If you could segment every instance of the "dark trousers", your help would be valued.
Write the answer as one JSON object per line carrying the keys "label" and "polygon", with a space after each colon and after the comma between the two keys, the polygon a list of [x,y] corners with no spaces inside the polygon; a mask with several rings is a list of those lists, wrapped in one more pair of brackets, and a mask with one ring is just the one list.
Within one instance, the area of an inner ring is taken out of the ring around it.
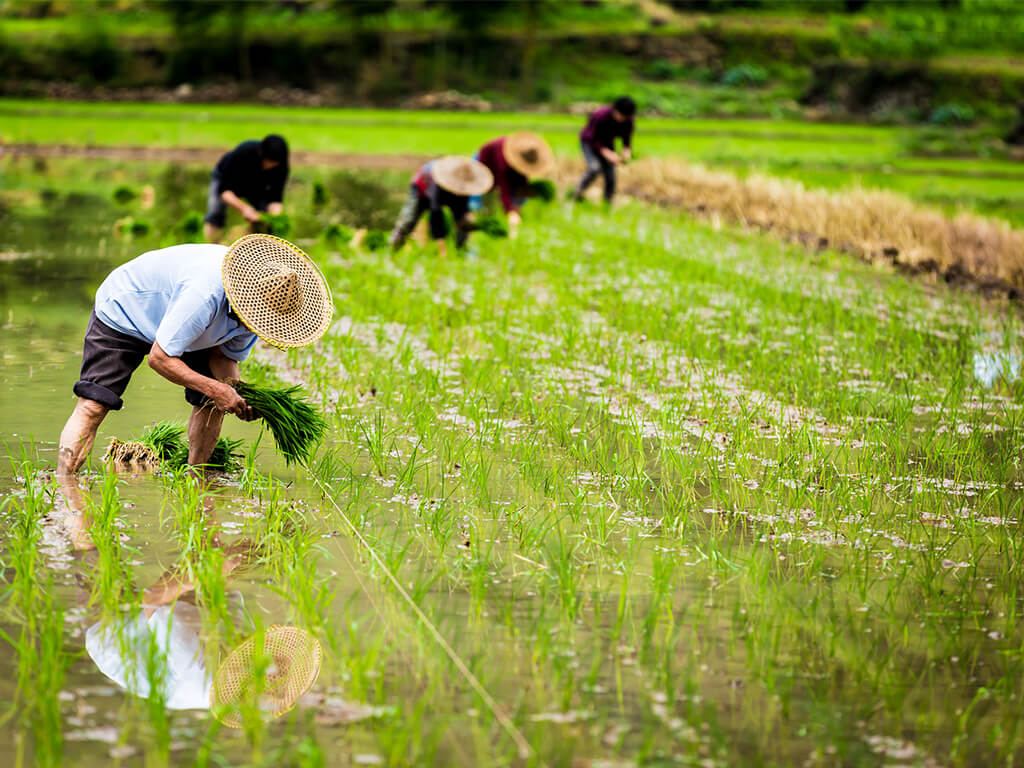
{"label": "dark trousers", "polygon": [[586,169],[579,182],[576,194],[577,199],[582,198],[584,192],[589,185],[595,180],[599,173],[604,176],[604,200],[609,203],[614,195],[616,183],[615,166],[603,157],[599,152],[585,142],[580,142],[586,163]]}

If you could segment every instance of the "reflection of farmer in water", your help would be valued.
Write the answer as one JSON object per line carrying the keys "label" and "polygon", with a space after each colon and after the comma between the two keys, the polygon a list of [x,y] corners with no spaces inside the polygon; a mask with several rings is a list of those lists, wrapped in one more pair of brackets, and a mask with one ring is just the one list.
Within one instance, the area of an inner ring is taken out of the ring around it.
{"label": "reflection of farmer in water", "polygon": [[[237,646],[220,663],[215,675],[207,666],[207,660],[220,656],[207,645],[214,640],[203,636],[201,610],[193,601],[195,586],[184,566],[167,571],[157,582],[142,593],[140,610],[92,624],[86,631],[85,650],[101,672],[125,691],[143,698],[158,696],[169,710],[213,708],[217,718],[229,726],[241,727],[248,707],[259,717],[280,715],[292,707],[298,698],[312,686],[319,673],[321,654],[319,642],[302,628],[273,625]],[[224,579],[248,565],[255,556],[255,548],[247,538],[222,548],[215,528],[211,533],[211,545],[222,549]],[[76,549],[90,549],[87,535],[76,542]],[[203,503],[208,513],[212,513],[212,502],[208,499]]]}
{"label": "reflection of farmer in water", "polygon": [[285,240],[264,235],[248,235],[228,247],[210,244],[181,245],[149,252],[115,269],[100,285],[86,332],[80,378],[73,388],[79,400],[60,437],[58,476],[76,473],[86,459],[98,429],[108,411],[122,408],[122,396],[135,369],[148,354],[150,367],[166,379],[185,388],[185,400],[194,407],[188,425],[189,465],[205,464],[214,450],[225,412],[250,421],[257,416],[227,381],[239,378],[238,363],[247,357],[258,336],[276,347],[298,347],[314,343],[328,328],[333,311],[330,291],[322,275],[306,254]]}
{"label": "reflection of farmer in water", "polygon": [[279,215],[283,210],[284,187],[289,174],[288,147],[284,138],[272,133],[260,141],[252,140],[243,142],[234,149],[221,157],[212,174],[204,228],[206,240],[218,243],[225,226],[228,207],[234,208],[250,223],[259,221],[261,211]]}
{"label": "reflection of farmer in water", "polygon": [[[551,148],[543,138],[536,134],[528,132],[519,132],[500,137],[482,145],[475,158],[490,170],[494,178],[492,190],[497,190],[504,211],[508,219],[510,233],[513,237],[521,221],[520,210],[529,194],[529,180],[545,176],[553,168],[554,158]],[[482,203],[481,196],[474,196],[470,202],[470,210],[478,210]]]}
{"label": "reflection of farmer in water", "polygon": [[[597,109],[590,117],[580,136],[581,146],[586,165],[586,169],[578,184],[574,199],[580,201],[586,188],[594,181],[599,173],[604,176],[604,200],[610,203],[615,192],[616,178],[615,166],[623,162],[628,162],[632,155],[631,142],[637,105],[631,97],[624,96],[619,98],[611,105]],[[615,138],[621,139],[623,147],[621,155],[615,151]]]}
{"label": "reflection of farmer in water", "polygon": [[470,196],[482,194],[491,188],[493,180],[491,173],[482,163],[467,157],[457,156],[448,156],[429,162],[416,172],[410,185],[408,197],[390,238],[391,247],[396,250],[402,246],[424,213],[429,213],[430,234],[442,256],[448,252],[445,241],[448,231],[444,208],[449,209],[454,220],[457,232],[456,245],[461,248],[473,226],[469,208]]}

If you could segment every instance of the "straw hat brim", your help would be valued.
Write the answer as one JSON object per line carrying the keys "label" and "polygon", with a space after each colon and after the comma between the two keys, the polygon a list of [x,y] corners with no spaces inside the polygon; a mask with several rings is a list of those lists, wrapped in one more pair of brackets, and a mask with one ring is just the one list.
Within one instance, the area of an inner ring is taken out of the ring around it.
{"label": "straw hat brim", "polygon": [[437,184],[448,192],[462,196],[482,195],[491,189],[494,180],[491,171],[484,165],[478,161],[464,156],[446,156],[434,161],[430,169],[432,177]]}
{"label": "straw hat brim", "polygon": [[307,631],[298,627],[273,625],[266,630],[263,639],[263,653],[271,658],[272,665],[286,661],[287,669],[275,671],[279,676],[268,684],[264,680],[263,694],[258,702],[245,700],[253,694],[252,687],[256,682],[254,665],[256,653],[256,636],[251,637],[236,648],[219,666],[210,692],[211,708],[218,720],[228,726],[238,728],[243,726],[242,707],[256,705],[263,714],[277,717],[292,709],[299,698],[315,684],[320,672],[322,653],[319,641]]}
{"label": "straw hat brim", "polygon": [[[229,248],[223,262],[222,276],[225,292],[232,308],[246,327],[269,344],[282,349],[306,346],[318,340],[329,328],[334,310],[330,288],[319,269],[303,251],[288,241],[267,234],[251,234],[236,240]],[[294,271],[297,278],[297,305],[289,311],[284,311],[267,300],[261,289],[261,282],[269,270],[281,268]]]}
{"label": "straw hat brim", "polygon": [[528,178],[542,177],[550,173],[554,166],[554,155],[552,149],[542,137],[535,133],[523,131],[511,134],[506,137],[502,148],[505,161],[517,172]]}

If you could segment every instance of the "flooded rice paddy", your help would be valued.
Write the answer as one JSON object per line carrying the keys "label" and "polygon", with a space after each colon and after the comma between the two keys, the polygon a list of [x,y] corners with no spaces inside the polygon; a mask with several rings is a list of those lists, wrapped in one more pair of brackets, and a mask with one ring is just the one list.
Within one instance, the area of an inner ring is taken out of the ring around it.
{"label": "flooded rice paddy", "polygon": [[[309,469],[284,466],[257,425],[226,421],[225,434],[245,441],[243,469],[202,485],[182,474],[114,474],[99,461],[103,446],[163,419],[184,421],[189,411],[178,389],[140,368],[119,411],[105,422],[79,492],[90,536],[62,522],[65,496],[51,476],[59,430],[70,411],[92,293],[110,267],[182,235],[175,227],[205,196],[201,168],[7,159],[0,194],[1,347],[0,410],[8,460],[0,470],[3,511],[3,577],[0,750],[14,765],[567,765],[1012,765],[1024,759],[1022,732],[1022,385],[1017,377],[1021,320],[1017,309],[868,267],[829,252],[815,254],[639,205],[533,208],[517,241],[476,239],[467,257],[443,260],[415,245],[395,256],[335,246],[319,236],[326,221],[350,225],[368,189],[396,207],[405,179],[400,175],[333,179],[328,202],[311,203],[316,171],[299,169],[289,191],[296,239],[318,260],[335,290],[336,323],[316,349],[285,354],[262,348],[246,376],[304,384],[331,417],[332,434]],[[319,670],[311,689],[280,717],[245,708],[239,729],[224,725],[209,705],[214,674],[247,637],[271,638],[274,625],[297,627],[320,645]],[[113,222],[131,215],[150,227],[132,241],[114,233]],[[457,666],[402,596],[411,598],[465,668]],[[117,186],[139,191],[148,182],[155,189],[120,205],[111,200]]]}

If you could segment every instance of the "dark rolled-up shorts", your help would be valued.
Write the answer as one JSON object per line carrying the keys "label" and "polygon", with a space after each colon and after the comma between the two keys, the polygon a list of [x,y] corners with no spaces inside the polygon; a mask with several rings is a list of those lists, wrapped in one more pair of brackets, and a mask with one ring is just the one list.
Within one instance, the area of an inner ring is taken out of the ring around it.
{"label": "dark rolled-up shorts", "polygon": [[[120,410],[123,405],[122,396],[132,376],[150,350],[152,344],[109,327],[99,320],[93,311],[90,317],[84,340],[83,355],[80,377],[73,389],[75,395],[95,401],[113,410]],[[193,352],[185,352],[180,358],[187,366],[201,375],[213,377],[209,365],[210,350],[201,350]],[[185,388],[185,400],[193,406],[204,406],[210,399],[203,394],[190,388]]]}

